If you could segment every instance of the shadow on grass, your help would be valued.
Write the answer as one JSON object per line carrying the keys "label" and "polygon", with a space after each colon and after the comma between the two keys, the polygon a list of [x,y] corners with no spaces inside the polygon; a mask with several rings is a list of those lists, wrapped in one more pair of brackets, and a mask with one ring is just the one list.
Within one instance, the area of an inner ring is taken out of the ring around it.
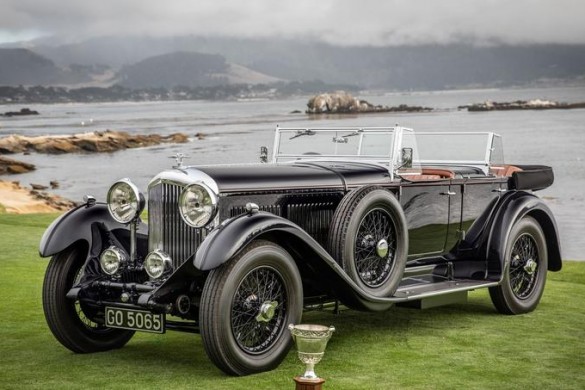
{"label": "shadow on grass", "polygon": [[[302,322],[307,323],[334,324],[337,330],[331,342],[331,348],[335,351],[335,346],[351,345],[357,339],[367,342],[374,342],[382,334],[399,342],[408,339],[409,335],[450,328],[471,328],[484,316],[491,317],[500,316],[490,305],[470,303],[423,310],[395,307],[383,312],[362,312],[351,310],[343,310],[339,315],[329,311],[317,311],[304,313]],[[179,371],[184,371],[190,376],[199,376],[203,374],[208,378],[225,376],[207,357],[203,347],[200,335],[174,332],[170,332],[164,335],[137,334],[128,345],[119,350],[98,354],[103,356],[108,355],[107,359],[114,363],[127,366],[137,363],[141,368],[154,373],[160,370],[167,371],[166,364],[172,362],[173,368]]]}

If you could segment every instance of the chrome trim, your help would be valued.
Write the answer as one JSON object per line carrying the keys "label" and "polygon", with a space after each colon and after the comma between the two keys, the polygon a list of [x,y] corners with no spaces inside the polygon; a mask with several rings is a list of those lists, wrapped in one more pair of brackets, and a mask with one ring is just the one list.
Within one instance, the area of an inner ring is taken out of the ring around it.
{"label": "chrome trim", "polygon": [[195,167],[183,167],[182,169],[166,170],[156,175],[149,183],[148,187],[149,189],[161,183],[173,184],[186,187],[188,184],[203,183],[207,186],[217,195],[219,195],[219,188],[216,182],[207,174],[199,170]]}
{"label": "chrome trim", "polygon": [[[113,219],[122,224],[127,224],[131,222],[139,216],[143,210],[144,206],[144,198],[137,186],[128,178],[124,178],[117,181],[111,185],[107,193],[106,200],[108,210]],[[130,220],[125,220],[118,218],[112,210],[111,205],[111,197],[113,190],[120,184],[125,184],[129,186],[136,200],[137,205],[135,211],[134,209],[134,214]]]}
{"label": "chrome trim", "polygon": [[[99,262],[100,268],[104,273],[111,276],[116,274],[125,264],[127,260],[126,256],[123,250],[117,247],[112,245],[102,252],[99,258]],[[117,266],[114,271],[110,272],[105,268],[103,259],[107,252],[113,253],[117,261]]]}
{"label": "chrome trim", "polygon": [[[198,228],[203,228],[207,226],[212,223],[215,217],[218,213],[219,206],[218,205],[219,200],[218,195],[209,188],[205,183],[201,182],[197,182],[187,186],[183,188],[178,201],[180,214],[183,220],[187,225]],[[211,201],[212,212],[210,214],[208,219],[205,223],[200,226],[198,226],[190,221],[188,219],[185,215],[184,208],[185,197],[190,188],[196,186],[204,189],[208,194]]]}
{"label": "chrome trim", "polygon": [[191,227],[184,223],[179,210],[179,197],[185,185],[168,180],[163,179],[152,182],[149,186],[149,252],[157,250],[161,250],[169,254],[172,260],[173,267],[176,269],[190,256],[195,253],[197,249],[207,234],[207,230],[198,228]]}
{"label": "chrome trim", "polygon": [[[164,275],[164,274],[173,269],[172,260],[170,256],[162,250],[157,249],[148,254],[145,259],[144,264],[144,269],[151,279],[157,279]],[[161,273],[157,275],[151,273],[149,266],[149,262],[154,256],[158,256],[161,260],[163,264],[162,271]]]}

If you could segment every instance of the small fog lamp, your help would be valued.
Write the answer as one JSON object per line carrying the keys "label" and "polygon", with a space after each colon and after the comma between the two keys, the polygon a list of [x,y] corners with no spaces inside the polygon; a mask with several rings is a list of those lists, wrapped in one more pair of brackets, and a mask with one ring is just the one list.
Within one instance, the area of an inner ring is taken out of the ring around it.
{"label": "small fog lamp", "polygon": [[148,254],[146,258],[144,263],[144,267],[148,275],[153,279],[157,279],[159,278],[168,271],[172,269],[172,262],[170,256],[160,250],[156,250]]}
{"label": "small fog lamp", "polygon": [[126,256],[124,252],[119,248],[111,246],[102,253],[100,257],[100,266],[103,272],[109,275],[114,275],[119,269],[122,264],[126,262]]}

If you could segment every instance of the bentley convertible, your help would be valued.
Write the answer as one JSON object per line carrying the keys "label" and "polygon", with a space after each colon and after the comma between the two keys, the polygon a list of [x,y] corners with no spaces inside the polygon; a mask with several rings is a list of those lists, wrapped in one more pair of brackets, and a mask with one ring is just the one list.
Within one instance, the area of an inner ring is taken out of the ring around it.
{"label": "bentley convertible", "polygon": [[[292,342],[287,325],[300,322],[304,309],[335,304],[362,311],[383,311],[395,304],[424,308],[464,301],[468,291],[487,287],[496,310],[504,314],[521,314],[535,310],[542,296],[548,271],[559,271],[562,265],[556,222],[550,210],[534,193],[554,183],[551,167],[505,164],[501,138],[494,133],[420,133],[399,126],[378,128],[276,128],[271,162],[264,147],[261,163],[245,165],[185,166],[178,155],[177,165],[152,177],[145,195],[128,178],[117,181],[108,190],[105,204],[87,195],[84,204],[62,215],[48,227],[40,244],[40,256],[51,258],[43,285],[43,308],[50,330],[64,347],[81,354],[124,347],[136,331],[163,333],[169,330],[200,333],[206,354],[221,370],[232,375],[245,375],[274,369],[286,355]],[[140,218],[147,205],[147,224]]]}

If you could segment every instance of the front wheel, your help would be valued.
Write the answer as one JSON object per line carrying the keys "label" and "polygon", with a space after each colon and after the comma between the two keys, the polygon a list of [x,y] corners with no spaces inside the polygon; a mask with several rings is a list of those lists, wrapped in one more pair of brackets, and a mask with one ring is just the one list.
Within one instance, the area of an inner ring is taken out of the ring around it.
{"label": "front wheel", "polygon": [[80,281],[83,275],[83,269],[85,257],[84,252],[80,247],[72,247],[52,257],[46,271],[43,287],[43,307],[47,323],[54,336],[63,345],[75,353],[87,353],[103,351],[119,348],[125,345],[133,336],[133,331],[108,328],[103,323],[103,311],[99,312],[77,300],[73,300],[66,297],[67,292]]}
{"label": "front wheel", "polygon": [[502,283],[498,286],[489,289],[491,299],[498,312],[505,314],[520,314],[533,311],[538,305],[544,290],[548,265],[548,261],[546,241],[542,230],[537,221],[527,216],[516,222],[512,229],[507,243],[505,256],[506,262]]}
{"label": "front wheel", "polygon": [[298,269],[292,257],[282,248],[272,242],[257,240],[250,244],[239,254],[222,266],[211,271],[207,279],[202,293],[200,310],[201,334],[205,350],[211,360],[222,370],[231,375],[247,375],[273,369],[284,359],[292,343],[292,339],[287,330],[288,323],[300,323],[303,302],[302,283]]}

